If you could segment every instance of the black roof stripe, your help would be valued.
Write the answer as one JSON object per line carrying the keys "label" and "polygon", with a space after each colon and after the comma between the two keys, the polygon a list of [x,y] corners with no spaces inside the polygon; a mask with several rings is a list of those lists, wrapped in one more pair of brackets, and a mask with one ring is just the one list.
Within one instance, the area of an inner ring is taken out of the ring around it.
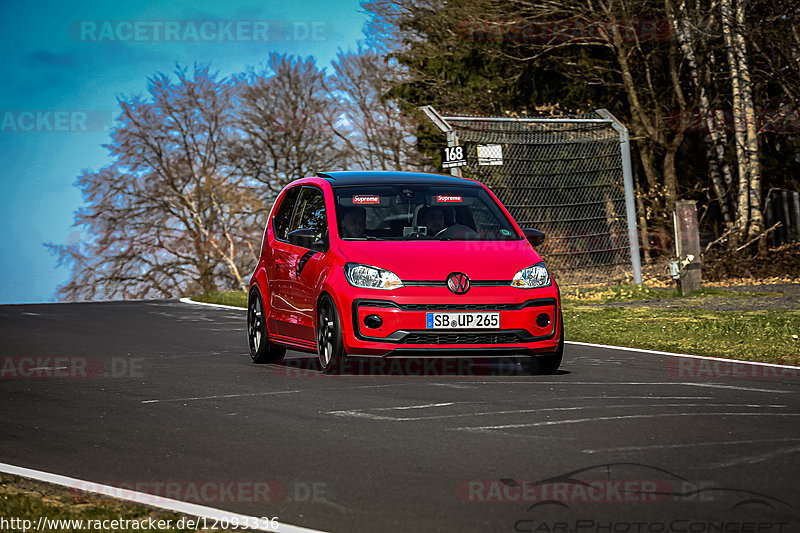
{"label": "black roof stripe", "polygon": [[342,171],[340,172],[330,172],[318,173],[318,177],[326,179],[333,185],[339,186],[346,185],[366,185],[397,184],[404,183],[411,184],[415,183],[435,185],[477,186],[475,182],[452,176],[440,174],[392,171]]}

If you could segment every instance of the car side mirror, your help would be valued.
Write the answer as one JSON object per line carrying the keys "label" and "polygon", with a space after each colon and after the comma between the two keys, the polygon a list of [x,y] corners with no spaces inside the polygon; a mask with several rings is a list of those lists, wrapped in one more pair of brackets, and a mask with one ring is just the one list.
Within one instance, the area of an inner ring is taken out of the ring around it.
{"label": "car side mirror", "polygon": [[302,228],[290,232],[287,237],[290,243],[307,249],[319,251],[325,251],[327,248],[327,243],[323,240],[317,239],[316,232],[312,229]]}
{"label": "car side mirror", "polygon": [[545,233],[541,231],[536,229],[523,229],[523,233],[528,241],[533,247],[537,247],[541,245],[545,240]]}

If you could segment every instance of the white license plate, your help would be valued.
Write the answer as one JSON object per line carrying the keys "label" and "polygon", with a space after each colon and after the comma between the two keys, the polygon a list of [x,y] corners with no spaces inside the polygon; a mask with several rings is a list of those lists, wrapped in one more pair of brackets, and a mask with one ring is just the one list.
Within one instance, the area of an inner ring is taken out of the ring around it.
{"label": "white license plate", "polygon": [[434,313],[430,312],[426,314],[426,329],[500,329],[500,313]]}

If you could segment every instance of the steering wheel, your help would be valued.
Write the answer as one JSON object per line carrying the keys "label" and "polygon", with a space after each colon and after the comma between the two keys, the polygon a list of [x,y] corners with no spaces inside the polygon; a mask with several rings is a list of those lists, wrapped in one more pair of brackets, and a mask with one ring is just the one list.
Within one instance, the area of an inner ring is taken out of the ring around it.
{"label": "steering wheel", "polygon": [[451,238],[457,236],[473,239],[474,238],[479,237],[479,234],[471,228],[465,225],[456,223],[441,230],[435,235],[438,237],[446,237]]}

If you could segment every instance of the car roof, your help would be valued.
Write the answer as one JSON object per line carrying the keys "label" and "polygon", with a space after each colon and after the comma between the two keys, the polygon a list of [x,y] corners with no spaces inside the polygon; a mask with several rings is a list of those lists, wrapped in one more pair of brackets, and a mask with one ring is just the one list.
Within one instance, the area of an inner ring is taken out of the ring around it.
{"label": "car roof", "polygon": [[464,186],[469,187],[480,186],[476,181],[440,174],[392,171],[340,171],[332,172],[317,173],[319,177],[327,180],[333,186],[366,185],[397,184],[412,184]]}

